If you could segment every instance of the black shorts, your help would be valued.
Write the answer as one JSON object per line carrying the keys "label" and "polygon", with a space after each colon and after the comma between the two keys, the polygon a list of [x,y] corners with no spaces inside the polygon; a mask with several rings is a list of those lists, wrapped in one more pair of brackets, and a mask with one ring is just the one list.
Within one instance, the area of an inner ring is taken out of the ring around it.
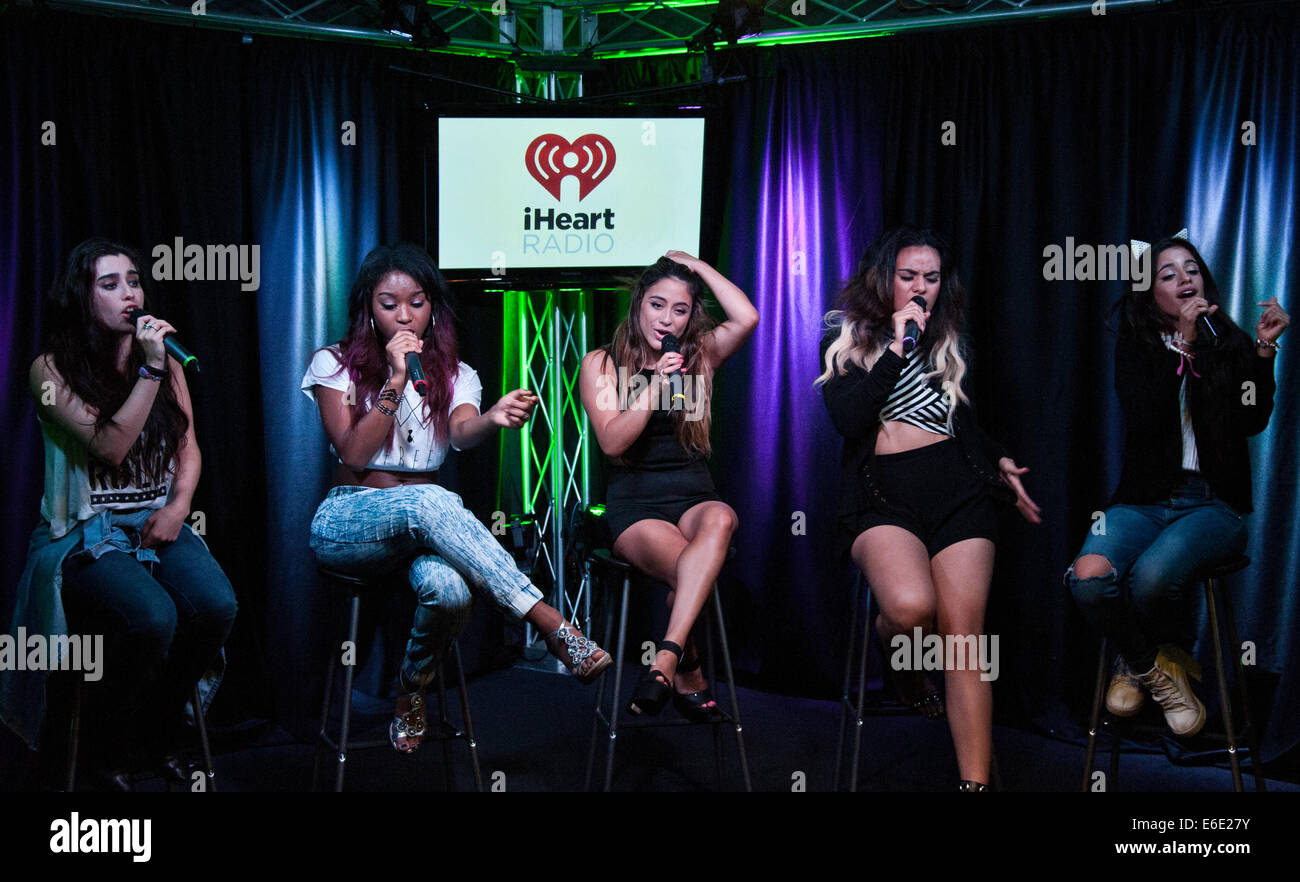
{"label": "black shorts", "polygon": [[706,463],[701,460],[684,467],[663,471],[612,469],[606,495],[606,517],[611,533],[611,547],[621,533],[638,521],[646,519],[664,520],[676,525],[686,511],[702,502],[719,500]]}
{"label": "black shorts", "polygon": [[952,544],[969,538],[986,538],[996,543],[998,534],[997,512],[989,489],[971,469],[956,440],[948,439],[934,444],[900,453],[877,456],[875,472],[879,489],[888,504],[875,506],[855,517],[852,526],[854,537],[874,526],[893,525],[908,530],[922,541],[931,557]]}

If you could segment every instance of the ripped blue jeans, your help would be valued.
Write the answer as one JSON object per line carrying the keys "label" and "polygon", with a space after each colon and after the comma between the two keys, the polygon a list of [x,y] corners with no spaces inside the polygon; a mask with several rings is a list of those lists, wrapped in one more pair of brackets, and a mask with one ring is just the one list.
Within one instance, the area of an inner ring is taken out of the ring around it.
{"label": "ripped blue jeans", "polygon": [[1108,575],[1084,579],[1077,578],[1071,565],[1064,578],[1086,621],[1109,639],[1134,672],[1151,670],[1160,643],[1189,644],[1184,591],[1196,571],[1244,552],[1248,534],[1242,514],[1215,497],[1201,478],[1191,476],[1173,497],[1155,505],[1112,505],[1087,538],[1078,556],[1099,555],[1111,562],[1113,569]]}
{"label": "ripped blue jeans", "polygon": [[311,526],[310,546],[322,565],[347,573],[367,577],[387,575],[404,569],[417,598],[416,611],[402,666],[402,677],[410,687],[427,685],[450,645],[468,620],[474,592],[484,595],[499,608],[522,619],[543,596],[516,566],[512,557],[480,521],[464,506],[461,497],[433,483],[379,489],[359,486],[334,487],[316,511]]}

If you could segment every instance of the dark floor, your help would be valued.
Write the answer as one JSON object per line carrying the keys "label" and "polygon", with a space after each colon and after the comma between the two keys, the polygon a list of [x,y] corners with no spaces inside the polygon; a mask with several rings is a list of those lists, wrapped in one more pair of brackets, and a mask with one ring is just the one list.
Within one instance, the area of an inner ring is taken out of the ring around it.
{"label": "dark floor", "polygon": [[[597,686],[584,687],[571,677],[515,667],[473,679],[469,689],[484,786],[512,792],[582,790]],[[741,688],[739,693],[750,773],[755,791],[788,791],[801,785],[809,792],[832,790],[840,707],[834,702],[790,698]],[[862,791],[951,791],[958,778],[947,723],[895,712],[866,719],[858,787]],[[256,724],[215,732],[217,780],[223,791],[295,792],[311,789],[316,721],[303,719],[284,726]],[[693,791],[717,788],[712,734],[709,727],[674,725],[650,729],[621,729],[612,784],[616,791]],[[1080,786],[1084,751],[1082,744],[1001,726],[993,733],[1003,791],[1074,791]],[[1171,762],[1156,739],[1128,746],[1122,758],[1120,790],[1129,791],[1182,792],[1230,791],[1233,785],[1224,753],[1195,756],[1197,764],[1220,759],[1220,766]],[[437,743],[427,743],[413,756],[399,756],[386,745],[349,754],[345,789],[353,791],[421,791],[445,789],[443,753]],[[385,738],[391,704],[357,693],[352,740]],[[734,730],[722,727],[726,790],[742,789]],[[473,789],[473,778],[466,744],[451,744],[456,789]],[[594,782],[600,787],[607,738],[601,736]],[[1269,790],[1297,792],[1296,784],[1270,779]],[[628,667],[622,680],[625,693],[642,671]],[[332,757],[325,757],[322,784],[332,786]],[[1110,753],[1103,740],[1096,766],[1105,769]],[[139,789],[163,789],[157,779],[138,782]],[[680,720],[670,706],[659,720]],[[453,719],[460,719],[453,691]],[[718,699],[727,704],[725,685]]]}

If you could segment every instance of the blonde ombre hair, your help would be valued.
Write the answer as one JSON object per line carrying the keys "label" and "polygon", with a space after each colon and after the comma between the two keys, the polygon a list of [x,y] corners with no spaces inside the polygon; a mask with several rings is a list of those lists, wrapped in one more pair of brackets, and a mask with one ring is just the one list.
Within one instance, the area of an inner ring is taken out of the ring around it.
{"label": "blonde ombre hair", "polygon": [[832,378],[846,373],[851,363],[869,372],[892,339],[892,316],[895,311],[893,290],[897,255],[907,247],[929,247],[939,255],[941,271],[940,289],[920,345],[928,366],[927,381],[939,378],[943,396],[948,405],[947,423],[950,431],[956,406],[970,403],[961,387],[967,370],[962,334],[965,296],[947,242],[930,231],[904,226],[885,231],[868,248],[855,275],[847,283],[841,295],[839,307],[827,313],[824,320],[827,332],[839,328],[823,357],[824,370],[814,383],[819,386]]}

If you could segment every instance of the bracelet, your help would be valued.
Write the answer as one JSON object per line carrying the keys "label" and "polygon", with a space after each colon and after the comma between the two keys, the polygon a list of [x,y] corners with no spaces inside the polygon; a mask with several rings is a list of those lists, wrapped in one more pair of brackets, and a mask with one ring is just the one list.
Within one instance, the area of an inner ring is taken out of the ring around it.
{"label": "bracelet", "polygon": [[142,364],[138,370],[138,375],[143,378],[156,382],[161,382],[166,376],[166,371],[155,369],[146,364]]}
{"label": "bracelet", "polygon": [[1276,341],[1272,342],[1266,342],[1261,339],[1263,338],[1257,338],[1255,342],[1256,348],[1265,348],[1270,349],[1275,353],[1280,351],[1280,346]]}
{"label": "bracelet", "polygon": [[400,403],[401,399],[397,392],[391,388],[385,387],[381,392],[379,396],[379,400],[387,400],[396,403]]}
{"label": "bracelet", "polygon": [[397,412],[393,409],[388,408],[381,402],[377,402],[376,405],[377,409],[383,414],[389,416],[395,416]]}

